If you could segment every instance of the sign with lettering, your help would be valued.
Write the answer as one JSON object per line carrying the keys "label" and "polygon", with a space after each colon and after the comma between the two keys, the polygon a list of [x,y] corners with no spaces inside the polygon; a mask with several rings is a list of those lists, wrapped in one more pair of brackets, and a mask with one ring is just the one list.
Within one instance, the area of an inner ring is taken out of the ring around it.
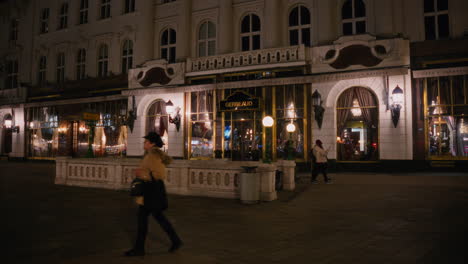
{"label": "sign with lettering", "polygon": [[83,120],[89,120],[98,121],[100,119],[100,115],[97,113],[95,113],[83,112]]}
{"label": "sign with lettering", "polygon": [[220,111],[237,111],[254,110],[258,110],[260,107],[260,100],[259,98],[255,98],[246,93],[241,91],[237,91],[231,95],[225,100],[221,100],[220,103]]}

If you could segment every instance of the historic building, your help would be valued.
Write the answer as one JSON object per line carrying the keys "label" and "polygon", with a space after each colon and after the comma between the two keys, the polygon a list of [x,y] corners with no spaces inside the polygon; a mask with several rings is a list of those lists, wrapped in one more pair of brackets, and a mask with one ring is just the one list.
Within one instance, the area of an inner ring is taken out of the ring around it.
{"label": "historic building", "polygon": [[[293,159],[301,166],[310,161],[310,149],[319,138],[330,151],[328,156],[333,166],[338,167],[432,166],[466,166],[468,158],[468,122],[464,116],[468,113],[468,44],[468,22],[464,16],[468,9],[468,2],[461,0],[422,0],[400,1],[354,0],[224,0],[220,1],[184,0],[169,1],[115,0],[81,1],[10,1],[2,4],[23,11],[3,14],[2,27],[16,33],[28,48],[10,48],[8,40],[1,40],[3,61],[20,53],[23,59],[16,66],[16,75],[7,70],[4,92],[13,76],[19,76],[17,95],[22,88],[28,91],[21,104],[16,104],[15,121],[21,128],[13,140],[21,151],[14,155],[28,158],[66,156],[142,156],[142,136],[151,130],[160,133],[166,142],[165,149],[171,156],[187,160],[223,159],[244,161]],[[1,108],[3,119],[12,117],[12,104]],[[267,115],[274,121],[270,128],[262,122]],[[6,145],[8,136],[2,136],[2,150]],[[5,127],[1,135],[10,135]]]}

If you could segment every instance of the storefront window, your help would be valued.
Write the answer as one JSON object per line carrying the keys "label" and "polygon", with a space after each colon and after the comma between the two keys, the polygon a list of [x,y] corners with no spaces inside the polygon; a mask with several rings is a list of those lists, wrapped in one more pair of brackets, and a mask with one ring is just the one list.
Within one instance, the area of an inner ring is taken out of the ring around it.
{"label": "storefront window", "polygon": [[353,87],[343,92],[338,99],[337,104],[337,159],[343,161],[367,161],[378,160],[378,116],[377,99],[371,91],[362,87]]}
{"label": "storefront window", "polygon": [[[301,84],[297,85],[293,85],[279,86],[275,87],[276,99],[276,115],[277,123],[276,127],[277,139],[276,145],[278,158],[287,158],[289,150],[294,152],[293,156],[299,159],[304,159],[304,130],[305,132],[304,121],[305,117],[304,112],[305,102],[304,89],[304,85]],[[295,132],[288,132],[286,127],[290,124],[295,124]]]}
{"label": "storefront window", "polygon": [[468,157],[468,120],[466,116],[468,113],[468,94],[467,75],[441,77],[429,78],[425,79],[426,85],[426,98],[427,108],[426,113],[427,121],[428,153],[430,158],[443,158]]}
{"label": "storefront window", "polygon": [[[127,128],[123,123],[127,107],[127,100],[119,100],[95,103],[64,105],[49,107],[41,107],[29,108],[27,111],[27,119],[28,153],[29,157],[38,158],[52,158],[58,155],[62,156],[85,157],[96,157],[125,155],[126,151],[127,133]],[[91,113],[99,117],[98,120],[87,120],[84,113]]]}
{"label": "storefront window", "polygon": [[190,93],[190,132],[191,138],[189,143],[190,145],[190,158],[209,158],[213,157],[214,145],[213,135],[214,129],[214,91],[199,91]]}

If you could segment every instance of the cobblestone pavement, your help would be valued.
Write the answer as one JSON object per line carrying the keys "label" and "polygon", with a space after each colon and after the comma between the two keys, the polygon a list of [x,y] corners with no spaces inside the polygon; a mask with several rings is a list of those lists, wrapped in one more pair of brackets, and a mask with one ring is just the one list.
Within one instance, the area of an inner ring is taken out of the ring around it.
{"label": "cobblestone pavement", "polygon": [[294,192],[280,191],[278,200],[249,206],[241,204],[236,200],[179,196],[173,195],[169,196],[170,208],[166,214],[175,226],[185,243],[181,250],[173,254],[167,253],[169,241],[158,225],[151,221],[145,257],[130,258],[122,257],[122,253],[130,247],[136,230],[135,208],[127,192],[53,185],[54,163],[48,163],[0,161],[0,216],[2,260],[4,264],[29,263],[67,264],[170,263],[344,263],[468,263],[468,174],[420,173],[415,174],[351,173],[332,174],[335,183],[311,185],[304,176]]}

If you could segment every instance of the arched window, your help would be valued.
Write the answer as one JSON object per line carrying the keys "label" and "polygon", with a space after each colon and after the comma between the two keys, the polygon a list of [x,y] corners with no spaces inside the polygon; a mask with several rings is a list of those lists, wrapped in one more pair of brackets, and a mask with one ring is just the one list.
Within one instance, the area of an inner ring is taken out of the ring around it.
{"label": "arched window", "polygon": [[216,28],[215,24],[209,21],[205,21],[200,27],[198,35],[198,55],[199,57],[210,56],[215,55],[216,51]]}
{"label": "arched window", "polygon": [[130,40],[125,40],[123,47],[122,54],[122,73],[127,73],[129,68],[130,69],[131,69],[133,64],[133,42]]}
{"label": "arched window", "polygon": [[65,80],[65,55],[62,51],[60,54],[59,52],[57,56],[56,73],[56,79],[57,83],[63,83]]}
{"label": "arched window", "polygon": [[161,36],[161,58],[162,58],[166,59],[169,63],[173,63],[175,62],[176,54],[176,32],[173,28],[169,28],[165,30],[164,30]]}
{"label": "arched window", "polygon": [[260,49],[261,43],[260,36],[261,28],[261,24],[260,19],[257,15],[253,14],[249,14],[244,16],[242,20],[241,27],[241,50],[244,51],[255,50]]}
{"label": "arched window", "polygon": [[85,79],[86,73],[85,64],[86,66],[86,50],[84,49],[79,49],[77,54],[76,61],[76,79],[79,80]]}
{"label": "arched window", "polygon": [[363,0],[346,0],[342,7],[342,31],[343,35],[348,35],[361,34],[366,33],[366,9],[365,4]]}
{"label": "arched window", "polygon": [[302,5],[300,5],[291,10],[289,17],[289,22],[288,26],[289,34],[289,44],[292,46],[302,44],[306,46],[310,46],[311,42],[311,19],[309,9]]}
{"label": "arched window", "polygon": [[100,6],[100,19],[105,19],[110,17],[111,15],[111,0],[99,0],[101,1]]}
{"label": "arched window", "polygon": [[46,79],[47,63],[47,57],[45,56],[41,56],[39,60],[38,75],[38,85],[42,85],[45,84]]}
{"label": "arched window", "polygon": [[102,45],[101,45],[98,51],[98,77],[103,77],[107,76],[108,72],[108,46],[104,44]]}
{"label": "arched window", "polygon": [[345,161],[361,161],[378,160],[378,102],[375,96],[369,89],[362,87],[353,87],[344,91],[338,98],[336,111],[337,121],[337,159]]}
{"label": "arched window", "polygon": [[425,39],[430,40],[448,38],[449,36],[449,23],[448,4],[448,0],[424,0],[424,13],[425,35]]}
{"label": "arched window", "polygon": [[146,125],[145,134],[151,132],[155,132],[159,134],[163,140],[166,147],[168,143],[168,134],[169,116],[166,111],[166,101],[159,99],[152,103],[148,110],[146,114]]}

